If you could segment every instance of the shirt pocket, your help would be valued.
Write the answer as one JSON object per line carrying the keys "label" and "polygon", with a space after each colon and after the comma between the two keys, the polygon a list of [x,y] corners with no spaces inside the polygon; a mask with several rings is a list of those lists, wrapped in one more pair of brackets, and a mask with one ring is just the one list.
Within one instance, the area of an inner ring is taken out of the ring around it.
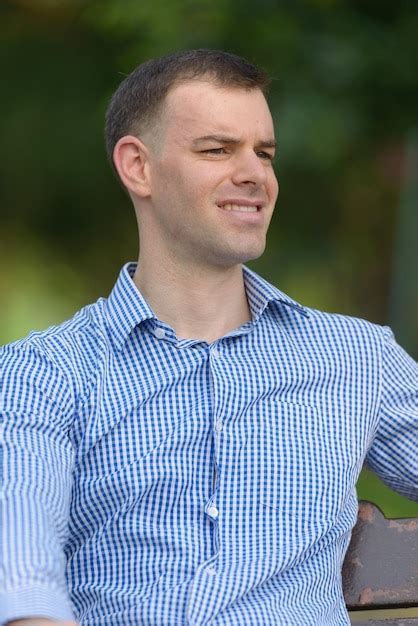
{"label": "shirt pocket", "polygon": [[272,399],[259,414],[253,423],[251,447],[250,453],[257,454],[260,460],[259,469],[255,478],[259,502],[264,508],[273,512],[287,524],[291,533],[316,534],[338,516],[354,486],[353,481],[347,481],[345,459],[339,455],[336,443],[337,432],[334,427],[332,419],[315,407]]}

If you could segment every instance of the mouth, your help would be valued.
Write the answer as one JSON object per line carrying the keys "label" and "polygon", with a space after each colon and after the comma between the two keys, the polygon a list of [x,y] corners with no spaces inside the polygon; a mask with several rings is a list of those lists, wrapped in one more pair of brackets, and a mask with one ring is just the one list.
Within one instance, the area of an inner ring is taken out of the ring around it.
{"label": "mouth", "polygon": [[222,204],[218,204],[217,206],[222,209],[230,212],[251,213],[255,213],[261,210],[262,207],[261,204],[253,204],[245,203],[247,204],[235,203],[226,203]]}

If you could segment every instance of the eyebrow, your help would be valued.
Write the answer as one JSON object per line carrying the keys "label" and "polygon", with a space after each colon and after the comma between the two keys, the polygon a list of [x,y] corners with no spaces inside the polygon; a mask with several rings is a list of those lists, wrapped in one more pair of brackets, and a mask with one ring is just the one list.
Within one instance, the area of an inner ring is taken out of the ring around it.
{"label": "eyebrow", "polygon": [[[218,143],[228,144],[233,145],[239,144],[240,140],[236,138],[231,136],[214,134],[215,135],[208,135],[204,136],[194,139],[192,143],[195,147],[204,142],[210,141],[214,141]],[[272,140],[263,140],[257,143],[257,147],[262,148],[276,148],[277,144],[275,140],[271,139]]]}

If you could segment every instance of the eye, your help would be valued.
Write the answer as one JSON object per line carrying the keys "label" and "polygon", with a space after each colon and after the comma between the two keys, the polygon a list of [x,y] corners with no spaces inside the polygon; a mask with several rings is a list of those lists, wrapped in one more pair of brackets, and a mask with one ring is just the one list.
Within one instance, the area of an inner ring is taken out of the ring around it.
{"label": "eye", "polygon": [[215,155],[220,154],[224,154],[226,153],[225,149],[221,147],[222,148],[215,148],[203,150],[202,153],[209,154],[213,154]]}
{"label": "eye", "polygon": [[256,153],[260,158],[271,161],[272,163],[274,160],[274,155],[271,154],[264,151],[257,151]]}

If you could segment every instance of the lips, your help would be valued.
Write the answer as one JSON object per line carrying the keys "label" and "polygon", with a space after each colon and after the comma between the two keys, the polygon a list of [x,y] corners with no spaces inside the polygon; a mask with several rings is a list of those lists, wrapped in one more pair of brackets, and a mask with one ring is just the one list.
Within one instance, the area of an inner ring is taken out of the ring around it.
{"label": "lips", "polygon": [[257,212],[258,208],[256,205],[242,205],[229,203],[228,204],[224,204],[221,208],[228,211],[249,212]]}
{"label": "lips", "polygon": [[262,200],[250,199],[229,199],[221,202],[217,203],[217,206],[222,209],[228,211],[244,213],[254,213],[261,210],[265,204]]}

